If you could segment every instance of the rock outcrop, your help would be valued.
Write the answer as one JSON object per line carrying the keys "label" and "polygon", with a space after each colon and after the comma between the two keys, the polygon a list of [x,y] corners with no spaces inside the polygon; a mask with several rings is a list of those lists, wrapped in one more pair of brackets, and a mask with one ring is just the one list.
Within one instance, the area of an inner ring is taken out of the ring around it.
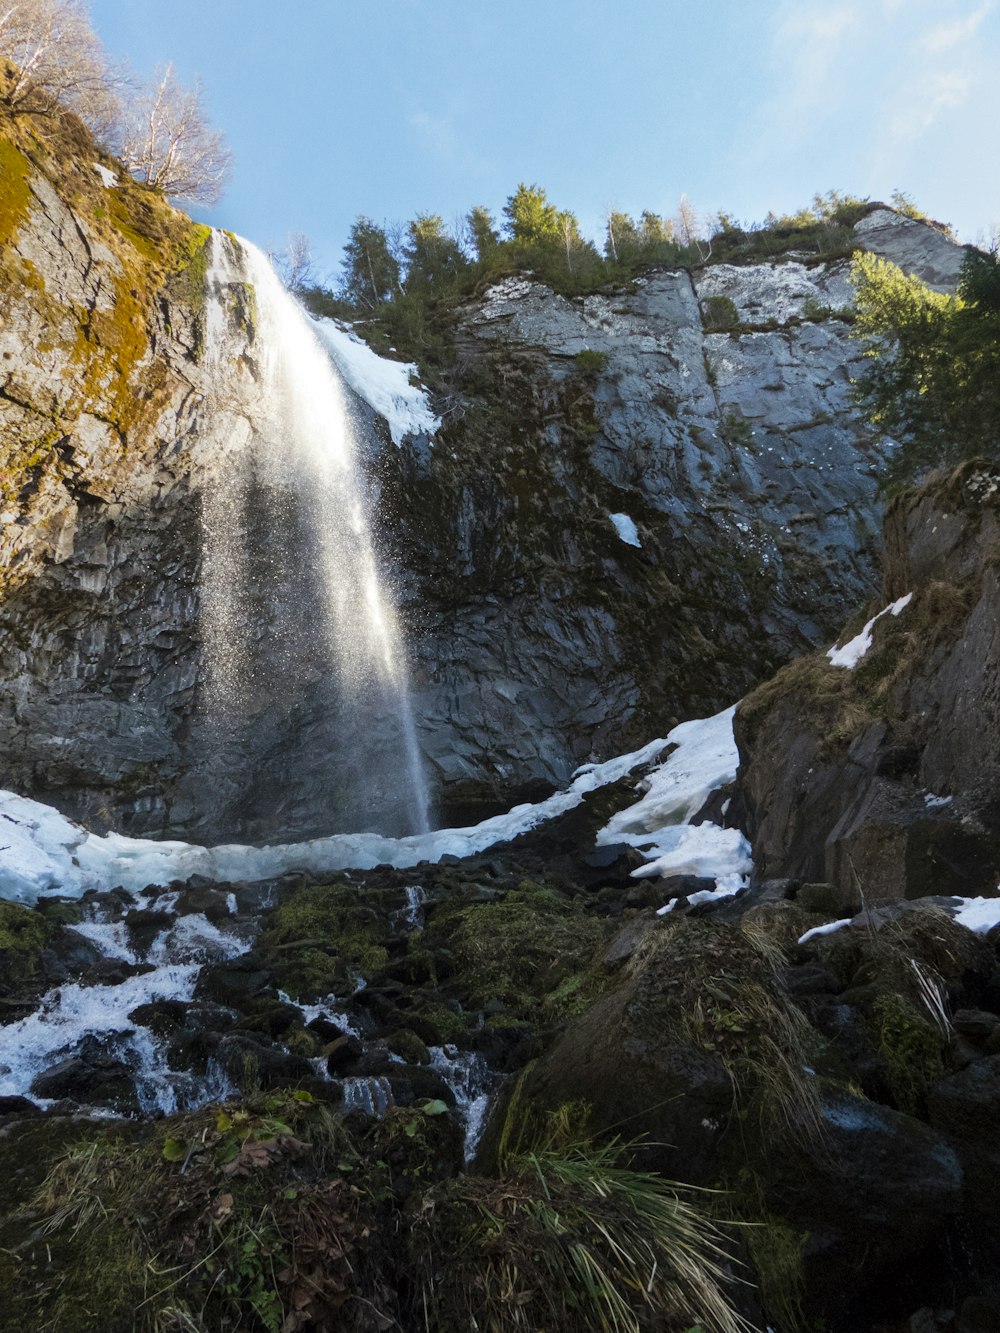
{"label": "rock outcrop", "polygon": [[884,591],[868,614],[911,594],[911,601],[895,615],[882,615],[871,628],[872,646],[853,669],[833,665],[825,653],[795,662],[749,696],[737,711],[735,727],[742,763],[739,784],[759,877],[833,882],[846,901],[876,903],[933,894],[994,895],[1000,876],[1000,586],[996,577],[1000,544],[1000,475],[985,465],[966,464],[952,475],[896,499],[887,513]]}

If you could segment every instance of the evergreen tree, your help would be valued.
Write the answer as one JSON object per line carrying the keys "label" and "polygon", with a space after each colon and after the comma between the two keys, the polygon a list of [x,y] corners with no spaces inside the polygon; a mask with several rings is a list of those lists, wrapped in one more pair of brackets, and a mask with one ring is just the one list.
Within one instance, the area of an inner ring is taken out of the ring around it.
{"label": "evergreen tree", "polygon": [[642,248],[642,232],[630,215],[621,211],[610,210],[607,219],[604,250],[605,257],[615,261],[626,259],[636,254]]}
{"label": "evergreen tree", "polygon": [[675,239],[675,231],[673,221],[649,211],[644,211],[641,216],[640,223],[642,241],[644,246],[648,248],[659,245],[673,243]]}
{"label": "evergreen tree", "polygon": [[407,285],[409,289],[423,285],[433,285],[438,287],[454,278],[465,265],[466,261],[457,242],[448,233],[441,215],[431,214],[419,214],[408,226],[408,237],[405,253],[407,264]]}
{"label": "evergreen tree", "polygon": [[480,205],[472,208],[465,219],[475,252],[476,259],[481,263],[486,262],[494,253],[500,242],[500,237],[491,214],[488,209]]}
{"label": "evergreen tree", "polygon": [[357,308],[373,310],[400,291],[400,265],[390,245],[385,229],[361,214],[352,226],[348,242],[345,247],[343,265],[344,273],[341,290],[342,297]]}
{"label": "evergreen tree", "polygon": [[872,254],[860,254],[851,269],[857,290],[855,334],[864,342],[865,370],[856,382],[856,396],[881,434],[898,442],[885,474],[888,485],[909,482],[930,468],[979,456],[1000,459],[1000,266],[996,252],[968,252],[958,292],[954,297],[933,291],[917,277]]}
{"label": "evergreen tree", "polygon": [[503,211],[507,220],[506,227],[511,240],[528,245],[560,245],[564,240],[563,215],[549,202],[545,191],[536,185],[528,186],[522,182],[512,196],[508,198]]}

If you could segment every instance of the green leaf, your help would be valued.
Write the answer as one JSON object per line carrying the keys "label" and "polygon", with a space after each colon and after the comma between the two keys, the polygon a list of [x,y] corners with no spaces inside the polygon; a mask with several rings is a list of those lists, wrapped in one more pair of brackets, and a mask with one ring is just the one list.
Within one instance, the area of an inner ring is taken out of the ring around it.
{"label": "green leaf", "polygon": [[162,1153],[163,1157],[168,1161],[175,1162],[183,1160],[187,1151],[185,1143],[181,1140],[169,1136],[165,1141],[163,1146]]}
{"label": "green leaf", "polygon": [[314,1096],[307,1090],[303,1089],[293,1090],[292,1095],[293,1099],[300,1103],[309,1104],[313,1104],[315,1100]]}
{"label": "green leaf", "polygon": [[217,1113],[216,1120],[216,1130],[220,1133],[225,1133],[233,1128],[233,1120],[226,1112],[221,1110]]}
{"label": "green leaf", "polygon": [[407,1136],[413,1138],[417,1132],[417,1121],[411,1120],[404,1125],[404,1131]]}
{"label": "green leaf", "polygon": [[425,1103],[421,1109],[424,1114],[430,1116],[437,1116],[447,1114],[449,1109],[446,1103],[438,1099],[432,1099]]}

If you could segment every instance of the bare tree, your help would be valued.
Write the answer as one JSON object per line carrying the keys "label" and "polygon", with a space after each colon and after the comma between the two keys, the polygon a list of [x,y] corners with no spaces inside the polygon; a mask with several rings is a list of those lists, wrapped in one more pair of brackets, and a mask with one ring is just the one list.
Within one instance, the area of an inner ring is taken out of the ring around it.
{"label": "bare tree", "polygon": [[677,211],[673,220],[675,235],[683,246],[696,246],[704,263],[710,255],[712,247],[711,240],[708,236],[708,220],[698,213],[686,195],[682,194],[680,198]]}
{"label": "bare tree", "polygon": [[123,162],[137,179],[174,197],[207,203],[216,202],[221,195],[231,164],[231,155],[221,132],[211,127],[206,118],[199,83],[187,89],[177,81],[172,64],[167,63],[158,74],[154,82],[132,99],[126,109],[119,153]]}
{"label": "bare tree", "polygon": [[119,93],[124,78],[110,66],[100,41],[80,0],[0,0],[0,54],[8,56],[15,68],[3,100],[14,109],[44,111],[60,105],[78,114],[101,141],[108,140],[120,111]]}
{"label": "bare tree", "polygon": [[293,292],[300,291],[316,285],[315,260],[310,239],[305,233],[290,233],[287,238],[285,249],[275,257],[275,265],[286,287]]}

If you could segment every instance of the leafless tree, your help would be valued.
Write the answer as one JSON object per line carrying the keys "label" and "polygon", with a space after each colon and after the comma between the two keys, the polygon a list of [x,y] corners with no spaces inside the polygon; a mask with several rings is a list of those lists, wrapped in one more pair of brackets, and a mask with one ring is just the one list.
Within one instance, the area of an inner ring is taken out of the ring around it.
{"label": "leafless tree", "polygon": [[59,105],[77,113],[102,142],[107,142],[120,111],[119,95],[124,82],[121,73],[110,66],[100,41],[80,0],[0,0],[0,53],[13,62],[14,72],[3,98],[14,109],[44,111]]}
{"label": "leafless tree", "polygon": [[275,265],[286,287],[291,291],[299,291],[316,285],[315,260],[310,239],[305,233],[293,233],[288,236],[285,249],[275,257]]}
{"label": "leafless tree", "polygon": [[682,194],[680,198],[677,211],[673,220],[675,236],[684,246],[696,246],[703,263],[711,254],[711,241],[708,237],[708,219],[699,214],[686,195]]}
{"label": "leafless tree", "polygon": [[206,118],[199,83],[187,89],[177,80],[172,64],[167,63],[147,88],[139,92],[126,106],[119,153],[123,162],[137,179],[174,197],[207,203],[216,202],[221,195],[231,164],[231,155],[221,132],[211,127]]}

